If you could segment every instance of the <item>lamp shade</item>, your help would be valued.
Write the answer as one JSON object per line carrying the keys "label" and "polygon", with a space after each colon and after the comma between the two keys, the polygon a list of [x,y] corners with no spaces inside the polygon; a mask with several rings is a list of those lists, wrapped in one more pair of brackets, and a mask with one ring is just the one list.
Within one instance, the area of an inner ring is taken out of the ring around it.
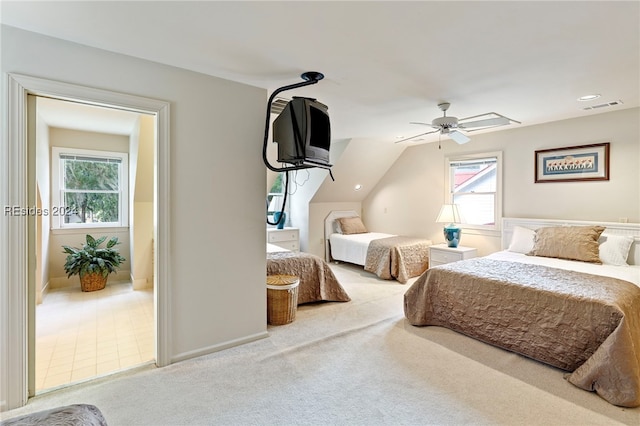
{"label": "lamp shade", "polygon": [[457,247],[461,237],[461,229],[454,224],[462,222],[461,217],[456,204],[444,204],[441,209],[436,221],[439,223],[449,223],[444,228],[443,233],[448,246],[453,248]]}
{"label": "lamp shade", "polygon": [[461,217],[458,209],[456,204],[443,204],[443,205],[436,220],[437,223],[461,223]]}

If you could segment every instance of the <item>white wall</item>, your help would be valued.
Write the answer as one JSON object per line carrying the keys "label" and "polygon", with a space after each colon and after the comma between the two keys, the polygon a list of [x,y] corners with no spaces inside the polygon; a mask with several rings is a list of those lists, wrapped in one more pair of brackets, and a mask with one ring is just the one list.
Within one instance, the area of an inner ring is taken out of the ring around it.
{"label": "white wall", "polygon": [[[49,137],[48,125],[39,117],[36,117],[36,180],[40,197],[41,207],[44,210],[50,211],[50,160]],[[47,261],[49,254],[49,239],[50,219],[50,215],[42,215],[39,221],[40,251],[37,253],[39,270],[36,282],[36,302],[41,304],[43,296],[47,290],[49,282],[49,265]]]}
{"label": "white wall", "polygon": [[[615,222],[625,217],[630,222],[640,222],[640,109],[632,108],[533,126],[524,126],[487,134],[471,135],[472,140],[463,146],[444,138],[441,150],[433,143],[409,147],[362,203],[362,215],[366,225],[375,231],[428,237],[435,242],[443,242],[441,225],[434,222],[444,199],[445,156],[462,153],[503,151],[503,217],[550,218],[581,220],[595,220]],[[534,150],[590,144],[611,142],[610,180],[594,182],[534,183]],[[481,256],[500,249],[500,238],[472,234],[463,230],[461,245],[478,246]]]}
{"label": "white wall", "polygon": [[[265,90],[181,69],[63,41],[2,25],[1,42],[1,64],[3,73],[15,73],[162,100],[170,102],[170,260],[169,295],[170,357],[173,361],[195,356],[266,334],[264,189],[266,184],[261,152],[264,128],[264,113],[267,97]],[[0,355],[0,391],[7,391],[4,372],[6,352]],[[0,285],[3,305],[12,286],[24,285],[4,281]],[[3,89],[3,122],[7,124],[6,83]],[[0,186],[10,185],[5,170],[0,170]],[[11,247],[3,231],[2,247]],[[11,350],[2,344],[1,352]],[[6,312],[6,306],[0,306],[0,312]],[[5,141],[9,145],[19,141]]]}
{"label": "white wall", "polygon": [[[155,118],[149,115],[142,114],[139,118],[138,133],[131,136],[130,149],[131,153],[130,164],[132,171],[132,178],[130,182],[131,192],[130,196],[131,207],[130,238],[131,248],[130,252],[131,260],[131,279],[135,290],[153,286],[154,222],[154,166]],[[134,161],[134,147],[136,153]]]}

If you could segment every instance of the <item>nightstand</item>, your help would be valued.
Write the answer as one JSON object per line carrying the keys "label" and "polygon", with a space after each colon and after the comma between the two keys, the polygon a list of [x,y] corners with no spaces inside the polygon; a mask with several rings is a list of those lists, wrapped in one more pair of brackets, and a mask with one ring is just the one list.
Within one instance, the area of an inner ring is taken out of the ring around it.
{"label": "nightstand", "polygon": [[272,228],[267,228],[267,242],[274,245],[293,251],[299,251],[300,248],[299,243],[299,229],[295,228],[286,228],[282,229]]}
{"label": "nightstand", "polygon": [[430,246],[429,253],[429,267],[431,267],[466,259],[477,257],[477,249],[475,248],[460,246],[454,248],[446,246],[448,244],[439,244]]}

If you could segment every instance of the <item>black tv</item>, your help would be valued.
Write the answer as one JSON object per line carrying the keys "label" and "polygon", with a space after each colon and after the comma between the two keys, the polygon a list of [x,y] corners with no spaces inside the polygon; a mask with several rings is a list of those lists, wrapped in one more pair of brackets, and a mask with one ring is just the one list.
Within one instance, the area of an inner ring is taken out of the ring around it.
{"label": "black tv", "polygon": [[330,121],[327,106],[312,98],[300,97],[293,97],[274,121],[273,126],[273,141],[278,143],[278,162],[292,164],[296,166],[302,165],[329,168],[330,146],[331,138]]}

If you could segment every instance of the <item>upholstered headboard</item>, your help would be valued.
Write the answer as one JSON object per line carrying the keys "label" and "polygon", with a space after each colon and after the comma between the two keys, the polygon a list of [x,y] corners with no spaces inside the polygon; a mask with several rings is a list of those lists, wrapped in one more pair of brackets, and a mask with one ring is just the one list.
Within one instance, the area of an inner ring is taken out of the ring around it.
{"label": "upholstered headboard", "polygon": [[503,218],[502,223],[502,235],[501,246],[503,250],[506,250],[510,243],[512,236],[514,227],[518,226],[534,230],[541,227],[558,226],[589,226],[598,225],[606,227],[604,234],[623,235],[631,236],[635,239],[630,250],[627,262],[631,265],[640,265],[640,223],[634,223],[600,222],[545,219],[507,218]]}
{"label": "upholstered headboard", "polygon": [[335,220],[339,218],[346,217],[356,217],[360,215],[354,210],[336,210],[330,212],[326,217],[324,223],[325,252],[325,260],[328,261],[331,259],[330,255],[330,251],[329,238],[331,234],[335,233]]}

